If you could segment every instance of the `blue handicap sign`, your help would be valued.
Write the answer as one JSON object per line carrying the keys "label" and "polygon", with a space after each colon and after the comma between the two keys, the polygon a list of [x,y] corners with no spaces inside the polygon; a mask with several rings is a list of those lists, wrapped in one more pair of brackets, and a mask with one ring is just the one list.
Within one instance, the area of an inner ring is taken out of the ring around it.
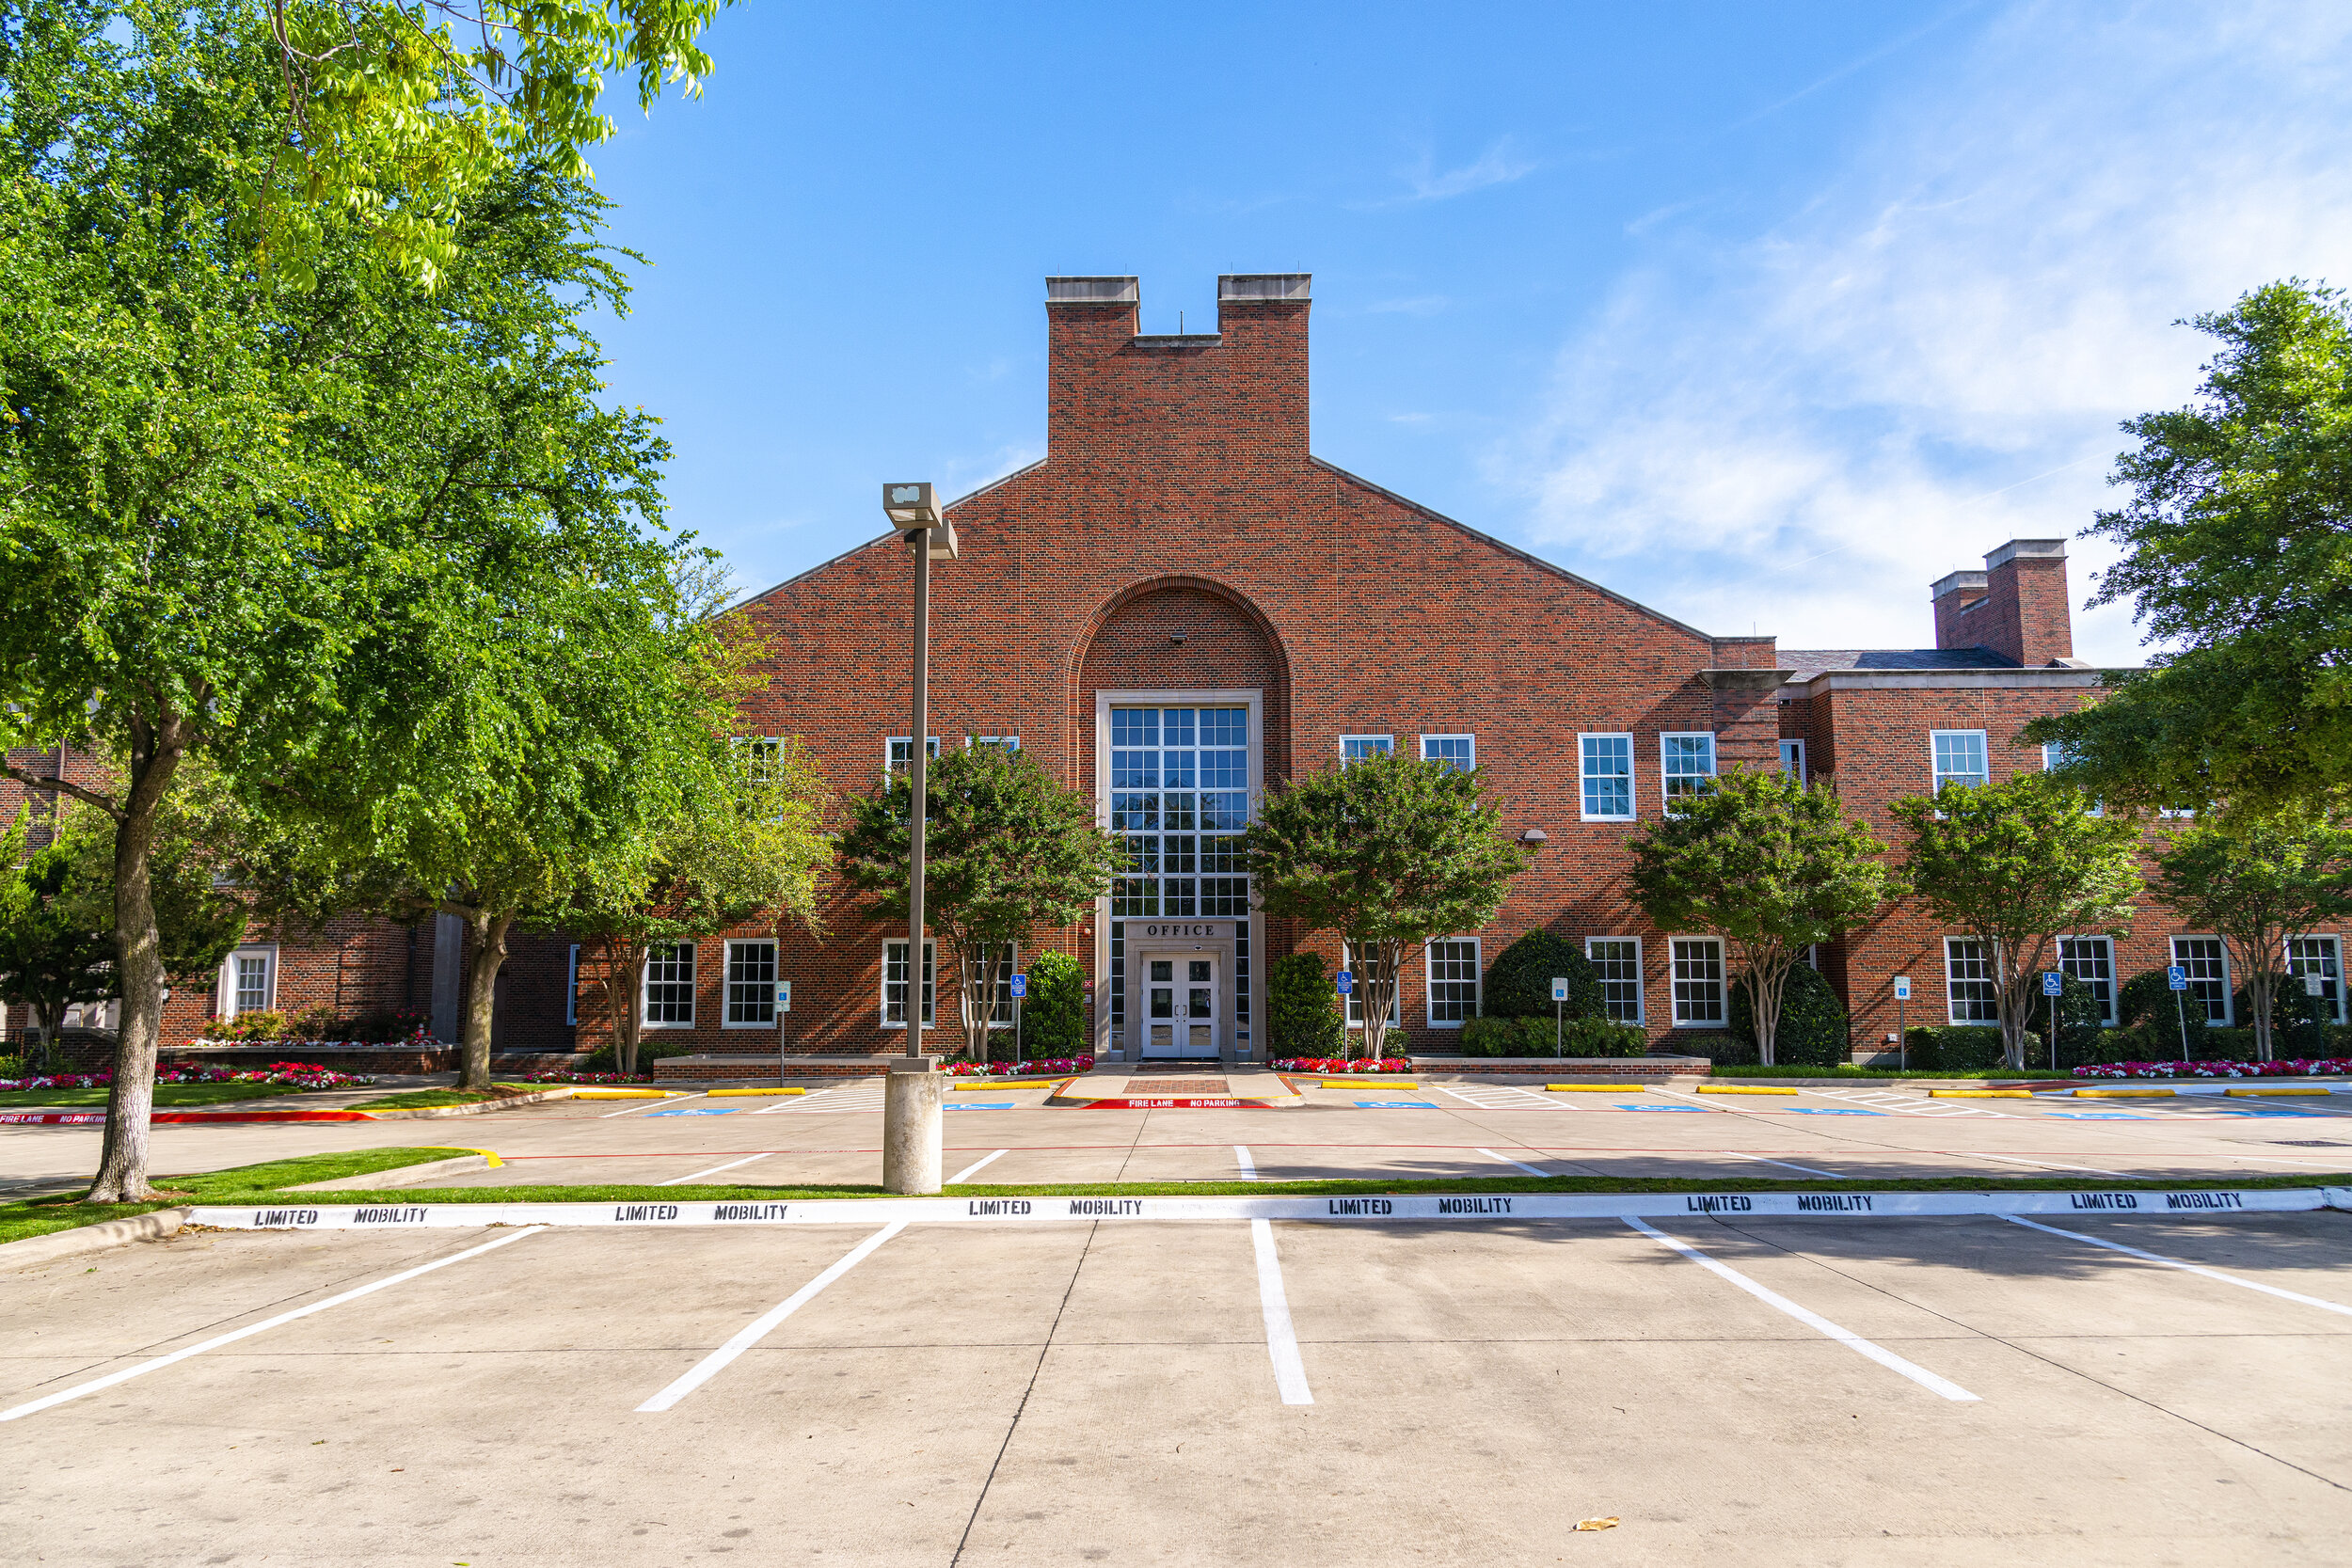
{"label": "blue handicap sign", "polygon": [[1025,998],[1027,984],[1027,976],[1024,974],[1013,974],[1009,979],[1010,996],[1017,999]]}
{"label": "blue handicap sign", "polygon": [[2062,972],[2044,972],[2042,975],[2042,991],[2044,996],[2055,997],[2061,995],[2062,986]]}
{"label": "blue handicap sign", "polygon": [[2185,967],[2181,965],[2169,965],[2166,971],[2169,989],[2173,990],[2185,990],[2188,989],[2188,981]]}
{"label": "blue handicap sign", "polygon": [[1351,994],[1354,988],[1354,976],[1351,971],[1343,969],[1337,972],[1336,983],[1338,993],[1343,996]]}

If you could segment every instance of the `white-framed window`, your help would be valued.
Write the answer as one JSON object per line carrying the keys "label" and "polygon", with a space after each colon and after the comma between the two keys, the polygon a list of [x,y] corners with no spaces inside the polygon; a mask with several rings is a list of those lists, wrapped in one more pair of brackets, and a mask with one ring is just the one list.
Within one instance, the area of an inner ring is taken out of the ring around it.
{"label": "white-framed window", "polygon": [[1111,708],[1110,830],[1123,841],[1128,863],[1111,889],[1112,918],[1241,919],[1251,912],[1242,835],[1248,824],[1249,708],[1243,706],[1197,707],[1115,707]]}
{"label": "white-framed window", "polygon": [[1807,783],[1805,742],[1801,738],[1782,738],[1778,743],[1780,768],[1784,775],[1792,778],[1802,785]]}
{"label": "white-framed window", "polygon": [[1947,1021],[1954,1024],[1997,1024],[1999,1021],[1997,981],[1992,942],[1975,939],[1947,937],[1945,943],[1947,998]]}
{"label": "white-framed window", "polygon": [[1722,1027],[1725,1021],[1725,1001],[1724,950],[1722,940],[1710,937],[1670,938],[1673,967],[1675,1027]]}
{"label": "white-framed window", "polygon": [[[1345,1022],[1348,1027],[1361,1027],[1365,1020],[1363,1005],[1363,973],[1355,960],[1351,944],[1343,942],[1342,967],[1349,970],[1356,974],[1355,989],[1347,995]],[[1392,988],[1389,1024],[1393,1027],[1401,1025],[1401,998],[1402,983]]]}
{"label": "white-framed window", "polygon": [[[2070,756],[2063,745],[2056,742],[2043,744],[2042,749],[2043,768],[2045,772],[2055,771],[2068,765]],[[2091,800],[2086,809],[2088,815],[2094,816],[2104,816],[2102,801]]]}
{"label": "white-framed window", "polygon": [[1716,772],[1715,735],[1708,732],[1666,732],[1660,736],[1661,776],[1661,798],[1668,802],[1705,790]]}
{"label": "white-framed window", "polygon": [[276,946],[255,946],[236,948],[224,960],[216,994],[218,1016],[230,1019],[240,1014],[267,1010],[274,1006],[278,954]]}
{"label": "white-framed window", "polygon": [[565,997],[565,1024],[577,1026],[579,1021],[580,965],[580,944],[573,943],[568,948]]}
{"label": "white-framed window", "polygon": [[1393,749],[1393,736],[1390,735],[1343,735],[1340,738],[1340,755],[1343,765],[1373,754],[1390,754]]}
{"label": "white-framed window", "polygon": [[1448,735],[1422,735],[1420,738],[1422,758],[1425,761],[1439,761],[1457,770],[1469,770],[1476,767],[1474,736],[1466,734]]}
{"label": "white-framed window", "polygon": [[1011,752],[1018,752],[1022,746],[1021,736],[1015,735],[1001,736],[979,736],[968,737],[968,745]]}
{"label": "white-framed window", "polygon": [[1971,787],[1982,787],[1990,782],[1985,732],[1981,730],[1939,730],[1931,732],[1931,792],[1949,783]]}
{"label": "white-framed window", "polygon": [[2218,936],[2176,936],[2170,942],[2171,962],[2186,970],[2188,997],[2202,1004],[2206,1022],[2227,1026],[2232,1022],[2231,980],[2226,944]]}
{"label": "white-framed window", "polygon": [[749,777],[754,784],[764,785],[774,782],[776,766],[782,754],[783,738],[775,736],[736,736],[736,745]]}
{"label": "white-framed window", "polygon": [[1480,1001],[1480,939],[1471,935],[1430,942],[1426,949],[1426,1009],[1429,1025],[1436,1028],[1459,1028],[1468,1019],[1478,1016]]}
{"label": "white-framed window", "polygon": [[[884,942],[881,999],[882,1026],[886,1029],[906,1028],[906,995],[908,977],[908,943],[905,939]],[[924,941],[920,998],[921,1027],[934,1027],[934,994],[936,942],[928,938]]]}
{"label": "white-framed window", "polygon": [[2323,982],[2319,997],[2325,1018],[2339,1023],[2344,1022],[2344,1000],[2341,980],[2339,942],[2334,935],[2300,935],[2286,938],[2286,952],[2291,986],[2300,990],[2306,976],[2316,976]]}
{"label": "white-framed window", "polygon": [[1631,820],[1634,815],[1633,761],[1633,736],[1629,734],[1579,734],[1581,784],[1581,816],[1584,820]]}
{"label": "white-framed window", "polygon": [[696,943],[690,942],[654,944],[647,950],[643,990],[643,1022],[647,1027],[691,1028],[694,1022]]}
{"label": "white-framed window", "polygon": [[1641,947],[1640,938],[1587,938],[1584,952],[1600,983],[1605,1015],[1614,1022],[1642,1025],[1645,1022]]}
{"label": "white-framed window", "polygon": [[2098,1001],[2102,1024],[2111,1025],[2117,1021],[2112,941],[2105,936],[2058,938],[2058,970],[2087,985]]}
{"label": "white-framed window", "polygon": [[989,1024],[991,1028],[1011,1029],[1015,1021],[1009,976],[1019,969],[1018,943],[1010,946],[1010,964],[1004,963],[1005,955],[990,950],[984,961],[990,964],[988,984],[993,994],[989,1005]]}
{"label": "white-framed window", "polygon": [[[908,768],[912,760],[912,740],[910,736],[888,736],[885,742],[885,771],[895,773]],[[930,758],[936,759],[940,753],[940,741],[936,736],[927,736],[927,752]]]}
{"label": "white-framed window", "polygon": [[777,942],[771,940],[743,940],[727,942],[724,1009],[723,1015],[723,1028],[772,1028],[776,1025],[775,987],[777,976]]}

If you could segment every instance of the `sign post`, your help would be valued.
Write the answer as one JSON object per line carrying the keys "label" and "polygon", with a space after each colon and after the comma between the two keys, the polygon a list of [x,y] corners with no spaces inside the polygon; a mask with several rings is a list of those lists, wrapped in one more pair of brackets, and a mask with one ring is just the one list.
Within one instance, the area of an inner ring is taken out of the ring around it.
{"label": "sign post", "polygon": [[2188,989],[2188,980],[2185,966],[2175,964],[2167,967],[2168,985],[2175,995],[2182,1047],[2182,1060],[2187,1060],[2188,1047],[2185,1031],[2185,998],[2184,994]]}
{"label": "sign post", "polygon": [[1552,998],[1555,1002],[1555,1058],[1564,1056],[1564,1009],[1568,991],[1568,979],[1555,976],[1550,981]]}
{"label": "sign post", "polygon": [[1009,991],[1013,1005],[1015,1030],[1015,1051],[1012,1065],[1017,1074],[1024,1059],[1022,1040],[1022,1006],[1026,993],[1027,978],[1026,974],[1015,973],[1009,978]]}
{"label": "sign post", "polygon": [[1346,1001],[1354,990],[1354,975],[1350,970],[1343,968],[1336,972],[1335,982],[1338,993],[1343,1000],[1343,1055],[1353,1054],[1344,1028],[1344,1011]]}
{"label": "sign post", "polygon": [[2051,1070],[2058,1069],[2058,1002],[2062,990],[2062,972],[2043,972],[2041,976],[2042,992],[2049,1000],[2049,1059]]}
{"label": "sign post", "polygon": [[784,1019],[790,1009],[791,981],[778,980],[775,986],[775,1008],[779,1037],[779,1087],[786,1086],[787,1065],[785,1044]]}
{"label": "sign post", "polygon": [[1894,993],[1898,1006],[1899,1065],[1901,1070],[1907,1071],[1907,1032],[1904,1022],[1905,1005],[1911,994],[1911,980],[1909,976],[1895,976],[1892,981]]}

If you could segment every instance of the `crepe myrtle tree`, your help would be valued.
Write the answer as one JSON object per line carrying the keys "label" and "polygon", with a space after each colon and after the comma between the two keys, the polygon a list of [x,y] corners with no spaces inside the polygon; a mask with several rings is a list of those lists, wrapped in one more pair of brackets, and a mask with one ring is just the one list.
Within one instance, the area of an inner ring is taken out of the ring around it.
{"label": "crepe myrtle tree", "polygon": [[1914,832],[1902,868],[1909,887],[1942,927],[1984,943],[1994,965],[1997,1011],[2007,1062],[2012,1070],[2024,1068],[2028,1026],[2058,935],[2098,932],[2127,935],[2143,881],[2138,868],[2138,828],[2126,816],[2094,815],[2080,791],[2048,772],[2020,772],[2005,783],[1974,787],[1947,783],[1932,796],[1907,797],[1892,803],[1893,814]]}
{"label": "crepe myrtle tree", "polygon": [[2188,929],[2216,931],[2228,942],[2234,975],[2247,991],[2259,1060],[2273,1060],[2274,1003],[2288,981],[2287,939],[2352,913],[2352,832],[2299,814],[2261,819],[2228,829],[2199,822],[2171,834],[2150,891],[2177,912]]}
{"label": "crepe myrtle tree", "polygon": [[1867,921],[1898,890],[1883,857],[1886,847],[1864,824],[1847,816],[1827,781],[1805,783],[1777,772],[1733,768],[1702,792],[1677,799],[1661,819],[1644,823],[1630,840],[1634,900],[1661,930],[1710,932],[1723,938],[1741,962],[1737,983],[1747,991],[1761,1064],[1773,1066],[1785,986],[1811,945]]}
{"label": "crepe myrtle tree", "polygon": [[[207,757],[255,811],[300,817],[303,833],[343,853],[409,855],[434,895],[469,911],[513,911],[559,888],[613,812],[624,826],[641,811],[616,758],[663,739],[666,677],[583,716],[564,709],[564,683],[527,673],[533,657],[573,658],[580,682],[630,679],[631,659],[588,668],[663,589],[669,549],[639,531],[659,511],[660,445],[644,415],[606,407],[588,316],[623,301],[624,278],[593,240],[600,204],[587,188],[542,168],[507,167],[469,211],[467,248],[429,296],[388,269],[362,226],[322,214],[306,277],[255,266],[249,179],[285,139],[279,65],[269,32],[250,7],[202,0],[177,8],[17,7],[0,95],[0,748],[72,746],[119,760],[103,783],[54,786],[111,818],[121,1026],[93,1201],[148,1198],[147,1141],[166,968],[154,903],[155,835],[185,764]],[[35,786],[50,783],[1,759],[0,771]]]}
{"label": "crepe myrtle tree", "polygon": [[1500,809],[1487,799],[1479,769],[1460,769],[1446,762],[1378,752],[1275,786],[1244,837],[1246,863],[1261,905],[1268,914],[1339,934],[1348,945],[1362,1004],[1365,1049],[1375,1058],[1384,1053],[1401,968],[1436,938],[1481,928],[1493,919],[1532,853],[1503,835]]}
{"label": "crepe myrtle tree", "polygon": [[2034,719],[2022,732],[2026,741],[2061,746],[2066,775],[2108,807],[2191,809],[2242,820],[2298,810],[2342,816],[2352,801],[2352,622],[2343,613],[2344,584],[2352,568],[2345,474],[2352,471],[2352,300],[2344,292],[2291,280],[2269,284],[2190,323],[2217,344],[2193,400],[2183,407],[2148,413],[2122,425],[2140,444],[2119,458],[2112,478],[2129,496],[2087,531],[2122,546],[2122,559],[2101,575],[2092,605],[2129,601],[2156,651],[2144,670],[2108,672],[2104,698],[2074,712]]}
{"label": "crepe myrtle tree", "polygon": [[[1073,926],[1104,895],[1129,860],[1122,842],[1098,826],[1091,799],[1060,784],[1025,751],[967,739],[963,746],[947,750],[927,766],[925,920],[955,962],[965,1052],[973,1062],[987,1062],[997,1002],[1009,981],[1017,943],[1038,927]],[[852,802],[850,821],[837,845],[841,873],[851,885],[875,895],[874,912],[904,921],[909,911],[912,778],[902,769],[885,775],[872,793]]]}

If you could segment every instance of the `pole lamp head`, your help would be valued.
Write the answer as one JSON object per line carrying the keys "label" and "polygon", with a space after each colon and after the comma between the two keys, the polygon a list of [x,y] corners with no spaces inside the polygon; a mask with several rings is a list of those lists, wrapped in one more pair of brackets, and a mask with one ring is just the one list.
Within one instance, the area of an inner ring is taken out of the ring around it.
{"label": "pole lamp head", "polygon": [[915,533],[921,532],[929,560],[956,560],[958,553],[958,543],[953,527],[945,520],[930,482],[888,483],[882,486],[883,509],[894,531],[907,536],[912,546]]}

